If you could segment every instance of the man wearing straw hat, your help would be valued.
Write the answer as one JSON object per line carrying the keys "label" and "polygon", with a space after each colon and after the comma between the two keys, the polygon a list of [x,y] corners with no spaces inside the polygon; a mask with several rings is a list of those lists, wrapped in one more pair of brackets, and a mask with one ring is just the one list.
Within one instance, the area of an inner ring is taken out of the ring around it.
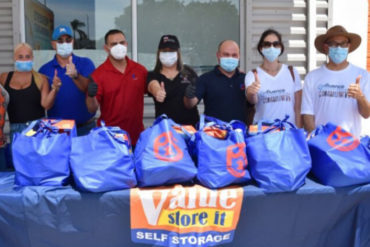
{"label": "man wearing straw hat", "polygon": [[341,26],[334,26],[328,30],[325,34],[318,36],[315,40],[315,46],[318,51],[328,56],[328,62],[307,74],[304,85],[302,107],[301,113],[303,117],[304,126],[307,131],[312,131],[316,126],[330,122],[340,126],[353,134],[354,136],[359,137],[361,130],[361,116],[367,119],[370,115],[370,85],[368,73],[367,71],[352,64],[347,61],[347,55],[358,47],[361,42],[361,37],[354,33],[347,32],[345,28]]}

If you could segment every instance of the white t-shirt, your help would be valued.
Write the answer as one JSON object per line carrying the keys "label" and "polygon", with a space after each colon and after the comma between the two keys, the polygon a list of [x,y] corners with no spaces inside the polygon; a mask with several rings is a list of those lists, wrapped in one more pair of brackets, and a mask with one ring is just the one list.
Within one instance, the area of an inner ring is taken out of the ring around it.
{"label": "white t-shirt", "polygon": [[363,93],[369,102],[370,94],[370,86],[368,72],[361,68],[351,64],[349,64],[345,69],[338,71],[329,70],[326,65],[322,65],[321,67],[312,71],[306,75],[303,91],[303,96],[301,114],[314,115],[316,126],[330,122],[340,126],[358,137],[360,136],[361,130],[361,116],[358,110],[357,101],[356,99],[348,97],[347,94],[348,88],[351,83],[355,83],[357,77],[361,74],[360,86]]}
{"label": "white t-shirt", "polygon": [[[293,68],[295,79],[294,81],[287,65],[283,64],[280,70],[275,76],[272,76],[259,67],[256,68],[261,86],[258,95],[258,101],[256,105],[256,112],[254,118],[254,122],[258,122],[260,120],[267,120],[284,119],[286,115],[289,115],[289,121],[295,124],[294,99],[295,92],[296,92],[302,89],[301,81],[299,74],[295,68]],[[255,80],[253,71],[249,71],[245,78],[245,86],[246,88],[252,84]]]}

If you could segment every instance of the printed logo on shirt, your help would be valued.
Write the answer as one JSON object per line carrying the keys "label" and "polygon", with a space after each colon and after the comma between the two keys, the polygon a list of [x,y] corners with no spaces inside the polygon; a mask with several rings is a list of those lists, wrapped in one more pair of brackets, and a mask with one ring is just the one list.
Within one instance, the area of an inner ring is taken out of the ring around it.
{"label": "printed logo on shirt", "polygon": [[132,74],[132,78],[133,80],[137,80],[137,76],[134,74]]}
{"label": "printed logo on shirt", "polygon": [[328,137],[327,139],[327,143],[332,147],[340,151],[346,152],[351,151],[357,148],[360,143],[360,141],[349,133],[338,126]]}
{"label": "printed logo on shirt", "polygon": [[171,131],[169,131],[161,134],[154,140],[154,144],[153,148],[155,157],[160,160],[168,162],[176,162],[182,159],[183,157],[183,153],[180,147],[176,144],[178,141],[173,135]]}
{"label": "printed logo on shirt", "polygon": [[348,98],[348,96],[347,89],[345,85],[337,84],[323,83],[318,86],[319,95],[320,99],[322,97],[331,97],[344,98]]}
{"label": "printed logo on shirt", "polygon": [[245,91],[245,84],[243,83],[244,84],[240,84],[240,89],[243,91]]}
{"label": "printed logo on shirt", "polygon": [[275,90],[267,90],[263,92],[260,93],[261,101],[263,104],[279,102],[287,101],[288,102],[292,101],[291,96],[285,89],[279,89]]}
{"label": "printed logo on shirt", "polygon": [[222,245],[233,241],[234,233],[238,223],[243,197],[243,190],[241,187],[227,188],[216,190],[211,190],[198,185],[187,187],[177,185],[172,187],[152,188],[136,188],[130,190],[130,194],[131,238],[134,243],[138,243],[159,246],[179,246],[193,247]]}

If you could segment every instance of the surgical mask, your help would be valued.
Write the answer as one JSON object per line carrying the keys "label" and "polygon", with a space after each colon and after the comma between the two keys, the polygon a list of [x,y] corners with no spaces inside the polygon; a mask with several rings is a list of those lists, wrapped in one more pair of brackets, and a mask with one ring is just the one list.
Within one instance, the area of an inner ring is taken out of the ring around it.
{"label": "surgical mask", "polygon": [[160,52],[159,57],[159,59],[163,66],[169,67],[173,65],[177,62],[178,58],[178,56],[177,52]]}
{"label": "surgical mask", "polygon": [[118,45],[114,45],[110,50],[111,55],[117,60],[121,60],[124,59],[127,54],[127,48],[126,46],[121,44],[116,44]]}
{"label": "surgical mask", "polygon": [[276,60],[281,53],[281,48],[276,48],[271,46],[270,48],[263,48],[262,51],[263,56],[269,61],[272,62]]}
{"label": "surgical mask", "polygon": [[328,55],[331,60],[336,64],[340,64],[341,63],[347,58],[348,54],[348,47],[344,48],[337,46],[339,47],[329,47],[329,53]]}
{"label": "surgical mask", "polygon": [[73,48],[73,44],[72,42],[68,43],[64,42],[66,43],[58,43],[56,44],[57,50],[57,54],[64,58],[65,58],[72,54]]}
{"label": "surgical mask", "polygon": [[32,70],[33,66],[33,62],[32,60],[26,61],[17,61],[19,60],[15,61],[15,67],[17,71],[23,72],[27,72]]}
{"label": "surgical mask", "polygon": [[236,69],[239,63],[239,59],[230,57],[221,57],[220,60],[220,64],[221,68],[228,72],[231,72]]}

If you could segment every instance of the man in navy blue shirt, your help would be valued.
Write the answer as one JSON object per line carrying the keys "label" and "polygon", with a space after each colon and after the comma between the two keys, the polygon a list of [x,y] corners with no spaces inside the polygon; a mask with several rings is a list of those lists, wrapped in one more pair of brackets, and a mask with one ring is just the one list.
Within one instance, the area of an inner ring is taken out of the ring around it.
{"label": "man in navy blue shirt", "polygon": [[246,118],[246,101],[244,81],[245,74],[240,72],[238,69],[240,54],[239,46],[235,41],[229,40],[220,42],[217,53],[218,65],[211,71],[206,73],[199,77],[196,83],[196,87],[193,85],[189,85],[185,93],[184,101],[187,107],[190,108],[196,105],[203,99],[205,108],[204,114],[210,116],[217,118],[224,121],[239,120],[245,122]]}
{"label": "man in navy blue shirt", "polygon": [[88,83],[90,74],[94,71],[95,67],[92,61],[88,58],[77,56],[73,54],[73,43],[74,41],[71,27],[62,25],[54,29],[51,43],[54,50],[56,50],[56,54],[54,58],[40,68],[39,72],[47,76],[49,83],[53,89],[53,81],[57,82],[61,85],[60,88],[55,88],[58,92],[53,107],[48,112],[48,118],[63,119],[72,119],[76,121],[78,135],[86,135],[94,126],[95,128],[94,114],[89,113],[85,101]]}

